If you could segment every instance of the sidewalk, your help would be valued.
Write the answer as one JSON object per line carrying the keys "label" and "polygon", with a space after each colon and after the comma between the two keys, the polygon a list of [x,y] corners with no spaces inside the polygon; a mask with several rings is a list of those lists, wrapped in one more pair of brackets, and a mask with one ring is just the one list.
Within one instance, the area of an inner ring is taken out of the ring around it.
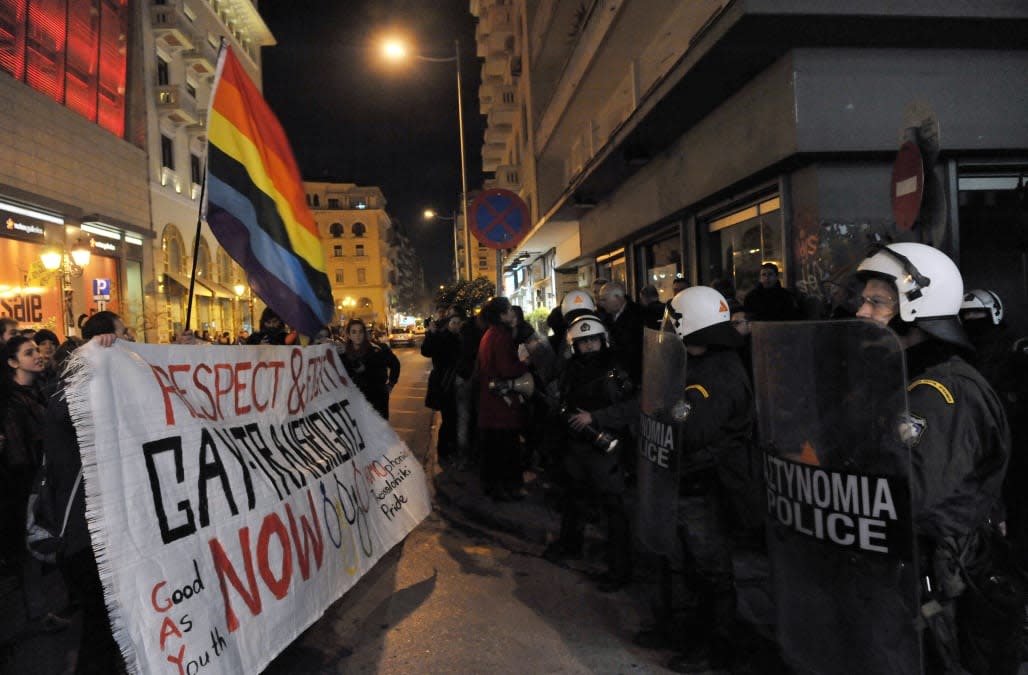
{"label": "sidewalk", "polygon": [[[482,493],[476,469],[438,468],[435,448],[436,434],[440,419],[437,413],[433,419],[433,431],[426,469],[433,483],[436,505],[444,517],[460,525],[481,527],[499,535],[507,545],[528,554],[541,556],[543,548],[559,534],[560,522],[556,488],[545,473],[525,471],[525,489],[528,496],[522,501],[496,502]],[[752,625],[757,633],[773,641],[773,607],[769,593],[767,557],[756,552],[742,551],[733,558],[740,616]],[[633,582],[619,591],[630,602],[652,609],[657,593],[657,557],[638,553],[635,557]],[[566,563],[567,568],[591,576],[604,571],[603,532],[593,523],[586,528],[585,552],[582,559]],[[632,485],[625,496],[630,510],[637,499],[636,486]]]}

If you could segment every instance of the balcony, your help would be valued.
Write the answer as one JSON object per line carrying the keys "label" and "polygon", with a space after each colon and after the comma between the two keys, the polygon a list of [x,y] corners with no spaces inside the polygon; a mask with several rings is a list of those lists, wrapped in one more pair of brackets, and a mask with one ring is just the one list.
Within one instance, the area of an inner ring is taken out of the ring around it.
{"label": "balcony", "polygon": [[[489,127],[498,127],[513,128],[518,113],[517,96],[517,88],[512,85],[505,85],[497,90],[498,96],[492,99],[488,109],[483,111],[487,116],[487,123]],[[483,104],[482,108],[487,107]]]}
{"label": "balcony", "polygon": [[201,124],[202,115],[193,96],[187,93],[183,85],[161,85],[156,88],[157,108],[159,115],[178,126]]}
{"label": "balcony", "polygon": [[196,141],[202,144],[207,142],[207,116],[205,112],[200,112],[198,115],[198,122],[187,125],[186,130],[190,141]]}
{"label": "balcony", "polygon": [[183,53],[183,58],[188,69],[200,77],[211,76],[215,75],[217,58],[216,51],[206,39],[198,39],[193,49],[188,50]]}
{"label": "balcony", "polygon": [[161,5],[152,5],[151,10],[151,23],[155,39],[159,45],[173,53],[183,50],[193,49],[195,41],[191,28],[192,23],[183,12],[182,0],[167,0],[167,4]]}
{"label": "balcony", "polygon": [[505,145],[484,145],[482,149],[483,167],[483,171],[488,172],[496,171],[499,166],[503,164],[506,154],[506,146]]}
{"label": "balcony", "polygon": [[521,188],[519,167],[511,165],[501,165],[496,167],[495,172],[495,177],[492,182],[494,183],[493,187],[518,192]]}
{"label": "balcony", "polygon": [[484,136],[484,142],[485,146],[494,146],[506,148],[508,142],[513,136],[512,126],[494,126],[490,125],[485,129]]}
{"label": "balcony", "polygon": [[483,34],[487,35],[491,38],[498,35],[502,37],[513,36],[514,28],[512,17],[512,6],[496,4],[486,8],[480,20],[479,26]]}

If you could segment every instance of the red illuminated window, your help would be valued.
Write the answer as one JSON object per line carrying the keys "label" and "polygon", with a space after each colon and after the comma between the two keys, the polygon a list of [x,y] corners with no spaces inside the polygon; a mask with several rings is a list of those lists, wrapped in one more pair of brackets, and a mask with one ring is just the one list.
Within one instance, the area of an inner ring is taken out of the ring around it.
{"label": "red illuminated window", "polygon": [[10,74],[20,81],[24,78],[25,64],[25,35],[27,0],[0,0],[0,69]]}
{"label": "red illuminated window", "polygon": [[0,0],[0,69],[119,136],[124,134],[126,63],[128,24],[128,0]]}

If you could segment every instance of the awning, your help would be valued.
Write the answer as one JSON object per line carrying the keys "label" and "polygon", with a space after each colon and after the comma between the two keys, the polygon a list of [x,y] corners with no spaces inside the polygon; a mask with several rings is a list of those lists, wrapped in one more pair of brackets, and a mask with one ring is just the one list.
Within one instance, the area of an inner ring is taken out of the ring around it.
{"label": "awning", "polygon": [[230,290],[220,284],[204,278],[197,278],[197,285],[201,285],[212,293],[214,297],[221,299],[226,299],[231,300],[236,298],[235,294]]}
{"label": "awning", "polygon": [[[165,276],[168,283],[174,283],[180,286],[188,293],[190,284],[189,277],[181,274],[170,272],[166,272]],[[194,295],[204,297],[213,297],[213,292],[209,289],[205,287],[198,280],[194,287]]]}

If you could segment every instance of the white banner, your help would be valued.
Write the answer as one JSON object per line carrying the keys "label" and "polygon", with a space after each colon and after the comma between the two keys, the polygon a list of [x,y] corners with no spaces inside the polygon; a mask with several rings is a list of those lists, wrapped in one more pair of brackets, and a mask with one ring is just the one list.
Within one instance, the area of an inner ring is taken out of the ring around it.
{"label": "white banner", "polygon": [[89,522],[115,634],[132,673],[258,673],[432,510],[425,477],[416,458],[349,380],[332,346],[290,347],[161,346],[119,342],[107,349],[88,343],[75,354],[81,366],[69,384],[68,399],[82,451]]}

